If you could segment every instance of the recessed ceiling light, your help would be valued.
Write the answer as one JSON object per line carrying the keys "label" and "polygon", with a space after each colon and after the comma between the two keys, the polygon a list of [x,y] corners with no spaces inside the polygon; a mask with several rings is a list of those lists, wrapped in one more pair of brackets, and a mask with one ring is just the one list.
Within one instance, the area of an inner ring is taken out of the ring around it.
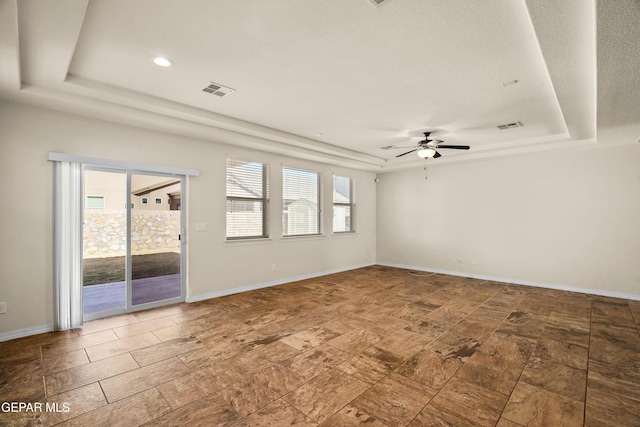
{"label": "recessed ceiling light", "polygon": [[163,67],[169,67],[173,65],[174,64],[172,60],[168,58],[164,57],[156,56],[158,57],[152,57],[152,62],[157,65]]}

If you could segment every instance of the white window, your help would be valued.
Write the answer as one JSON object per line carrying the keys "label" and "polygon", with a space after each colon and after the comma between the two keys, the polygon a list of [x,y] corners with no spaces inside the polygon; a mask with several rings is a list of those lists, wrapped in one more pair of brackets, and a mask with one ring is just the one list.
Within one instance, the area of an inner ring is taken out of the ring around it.
{"label": "white window", "polygon": [[355,226],[354,215],[355,211],[354,190],[353,180],[351,178],[334,175],[333,178],[333,233],[346,233],[355,231]]}
{"label": "white window", "polygon": [[283,167],[283,236],[318,235],[322,234],[322,192],[321,175],[317,172]]}
{"label": "white window", "polygon": [[88,195],[86,197],[86,208],[89,209],[104,209],[105,205],[105,200],[104,196],[100,196]]}
{"label": "white window", "polygon": [[269,237],[269,169],[268,165],[262,163],[241,161],[228,158],[226,166],[226,193],[227,197],[226,234],[228,240],[252,238],[264,238]]}

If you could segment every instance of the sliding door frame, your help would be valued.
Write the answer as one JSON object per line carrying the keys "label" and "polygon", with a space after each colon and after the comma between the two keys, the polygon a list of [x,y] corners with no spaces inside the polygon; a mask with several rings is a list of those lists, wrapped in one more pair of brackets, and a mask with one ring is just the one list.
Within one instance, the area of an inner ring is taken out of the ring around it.
{"label": "sliding door frame", "polygon": [[181,199],[186,200],[186,187],[185,183],[186,177],[182,175],[170,174],[158,172],[138,170],[127,170],[127,187],[126,191],[127,197],[127,255],[126,259],[127,263],[126,288],[127,294],[126,307],[127,311],[138,311],[186,301],[186,282],[185,278],[186,262],[186,203],[181,202],[180,209],[180,231],[179,235],[180,259],[180,296],[172,298],[135,305],[132,305],[132,274],[133,270],[132,261],[132,232],[131,225],[132,209],[133,205],[131,201],[132,182],[132,175],[144,175],[168,177],[180,179],[180,183]]}
{"label": "sliding door frame", "polygon": [[[177,174],[136,169],[132,169],[86,164],[82,164],[83,184],[84,182],[84,172],[93,171],[124,174],[126,178],[126,186],[125,190],[126,198],[126,219],[125,236],[126,240],[125,271],[125,307],[112,309],[83,315],[83,320],[88,321],[121,314],[145,310],[186,301],[186,269],[187,261],[186,254],[187,250],[186,241],[186,219],[187,203],[181,203],[180,212],[180,296],[136,305],[132,305],[132,230],[131,225],[133,205],[131,198],[131,179],[133,174],[159,176],[180,179],[181,198],[183,202],[187,200],[186,189],[186,176]],[[84,206],[84,199],[81,204]],[[84,198],[84,188],[82,194]]]}

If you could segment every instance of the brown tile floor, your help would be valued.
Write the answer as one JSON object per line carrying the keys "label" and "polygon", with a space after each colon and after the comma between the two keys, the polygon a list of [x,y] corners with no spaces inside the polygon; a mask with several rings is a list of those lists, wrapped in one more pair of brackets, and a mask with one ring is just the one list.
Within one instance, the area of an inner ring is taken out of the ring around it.
{"label": "brown tile floor", "polygon": [[43,412],[0,413],[0,425],[156,426],[353,426],[363,424],[369,426],[640,426],[640,302],[440,275],[412,276],[405,270],[376,266],[192,304],[183,304],[86,323],[82,329],[65,333],[51,333],[0,343],[0,402],[43,403]]}

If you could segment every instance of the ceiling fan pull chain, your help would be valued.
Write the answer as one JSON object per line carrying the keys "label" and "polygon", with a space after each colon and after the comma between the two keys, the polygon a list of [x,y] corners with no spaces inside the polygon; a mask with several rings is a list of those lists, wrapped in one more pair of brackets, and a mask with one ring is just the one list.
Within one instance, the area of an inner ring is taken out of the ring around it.
{"label": "ceiling fan pull chain", "polygon": [[428,178],[427,173],[427,161],[425,158],[425,164],[424,168],[425,174],[425,180],[429,179]]}

